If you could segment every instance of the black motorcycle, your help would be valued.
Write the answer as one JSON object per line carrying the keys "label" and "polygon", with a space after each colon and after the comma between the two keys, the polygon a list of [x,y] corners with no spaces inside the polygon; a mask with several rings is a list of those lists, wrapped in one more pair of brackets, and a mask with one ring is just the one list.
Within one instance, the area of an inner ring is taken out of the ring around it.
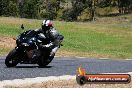
{"label": "black motorcycle", "polygon": [[[38,42],[39,43],[37,38],[36,36],[36,32],[33,30],[29,30],[27,31],[22,33],[17,37],[16,41],[16,45],[17,45],[14,49],[10,51],[5,60],[5,63],[7,67],[13,67],[17,65],[18,63],[23,64],[38,64],[40,66],[46,66],[52,61],[54,57],[49,59],[49,57],[51,49],[47,49],[43,50],[45,49],[41,50],[38,46]],[[35,59],[34,61],[33,57],[35,56],[39,56],[36,61]],[[60,45],[61,47],[61,43],[60,41]]]}

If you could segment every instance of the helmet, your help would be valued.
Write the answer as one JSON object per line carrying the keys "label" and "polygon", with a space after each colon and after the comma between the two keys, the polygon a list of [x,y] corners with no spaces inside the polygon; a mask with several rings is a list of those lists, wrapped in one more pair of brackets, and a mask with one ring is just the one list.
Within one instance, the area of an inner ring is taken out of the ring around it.
{"label": "helmet", "polygon": [[42,30],[44,30],[45,31],[51,29],[49,28],[53,26],[53,25],[51,21],[49,20],[43,20],[42,25]]}

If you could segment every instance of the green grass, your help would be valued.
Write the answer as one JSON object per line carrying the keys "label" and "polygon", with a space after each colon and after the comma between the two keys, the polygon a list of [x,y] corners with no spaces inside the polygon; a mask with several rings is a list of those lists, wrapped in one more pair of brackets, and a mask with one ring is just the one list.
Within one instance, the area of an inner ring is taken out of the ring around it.
{"label": "green grass", "polygon": [[8,52],[12,49],[6,48],[0,48],[0,55],[4,55],[3,56],[7,54],[7,52]]}
{"label": "green grass", "polygon": [[[86,56],[99,57],[118,58],[132,58],[132,19],[132,15],[124,15],[130,20],[128,21],[120,21],[116,20],[111,22],[107,21],[110,19],[114,19],[117,17],[113,18],[105,18],[105,21],[98,22],[84,22],[86,23],[80,22],[68,22],[54,21],[54,24],[55,26],[61,34],[63,34],[65,38],[64,41],[64,45],[61,49],[61,50],[74,53],[74,52],[78,52],[81,53],[77,55],[82,56],[83,53],[86,53]],[[12,36],[14,37],[18,35],[21,31],[22,30],[19,30],[21,24],[24,24],[27,30],[28,29],[33,28],[31,29],[39,28],[41,23],[41,20],[31,20],[15,18],[9,18],[1,17],[0,20],[0,36]],[[5,52],[9,50],[0,50],[0,51],[5,53]],[[120,16],[120,18],[123,18],[125,16]],[[2,54],[1,52],[0,54]]]}

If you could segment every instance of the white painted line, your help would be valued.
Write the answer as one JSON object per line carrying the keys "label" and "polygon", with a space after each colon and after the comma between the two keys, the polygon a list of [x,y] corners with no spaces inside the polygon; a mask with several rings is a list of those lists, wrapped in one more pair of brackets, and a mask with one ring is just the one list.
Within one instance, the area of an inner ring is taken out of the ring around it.
{"label": "white painted line", "polygon": [[132,59],[124,59],[127,60],[132,60]]}
{"label": "white painted line", "polygon": [[[56,56],[54,57],[59,58],[71,58],[72,56]],[[90,58],[92,57],[82,57],[78,56],[74,56],[73,57],[81,59]],[[96,58],[94,59],[105,60],[111,60],[110,58]],[[116,60],[132,60],[132,59],[115,59]],[[113,60],[114,60],[113,58],[112,61]]]}
{"label": "white painted line", "polygon": [[66,58],[72,58],[69,56],[54,56],[57,58],[63,58],[61,57]]}
{"label": "white painted line", "polygon": [[75,58],[83,58],[81,59],[85,58],[89,58],[87,57],[80,57],[76,56]]}
{"label": "white painted line", "polygon": [[101,59],[105,59],[103,60],[109,59],[111,58],[98,58]]}
{"label": "white painted line", "polygon": [[132,74],[132,72],[128,72],[128,74]]}

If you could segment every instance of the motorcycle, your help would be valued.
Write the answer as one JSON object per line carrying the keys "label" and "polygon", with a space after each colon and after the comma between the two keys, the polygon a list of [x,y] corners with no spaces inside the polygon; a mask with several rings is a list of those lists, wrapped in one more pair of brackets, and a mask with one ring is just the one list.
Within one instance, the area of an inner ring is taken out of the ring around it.
{"label": "motorcycle", "polygon": [[[26,31],[20,34],[16,39],[16,47],[14,49],[10,51],[5,60],[5,65],[8,67],[13,67],[17,65],[18,63],[23,64],[38,64],[38,65],[43,67],[46,66],[53,60],[54,56],[53,57],[49,59],[49,57],[51,49],[49,49],[41,50],[38,46],[39,41],[36,36],[35,33],[37,33],[33,30],[30,30]],[[33,60],[34,55],[35,56],[40,56],[36,58],[38,59],[37,60]],[[62,40],[61,39],[59,46],[59,48],[62,44],[61,45]]]}

